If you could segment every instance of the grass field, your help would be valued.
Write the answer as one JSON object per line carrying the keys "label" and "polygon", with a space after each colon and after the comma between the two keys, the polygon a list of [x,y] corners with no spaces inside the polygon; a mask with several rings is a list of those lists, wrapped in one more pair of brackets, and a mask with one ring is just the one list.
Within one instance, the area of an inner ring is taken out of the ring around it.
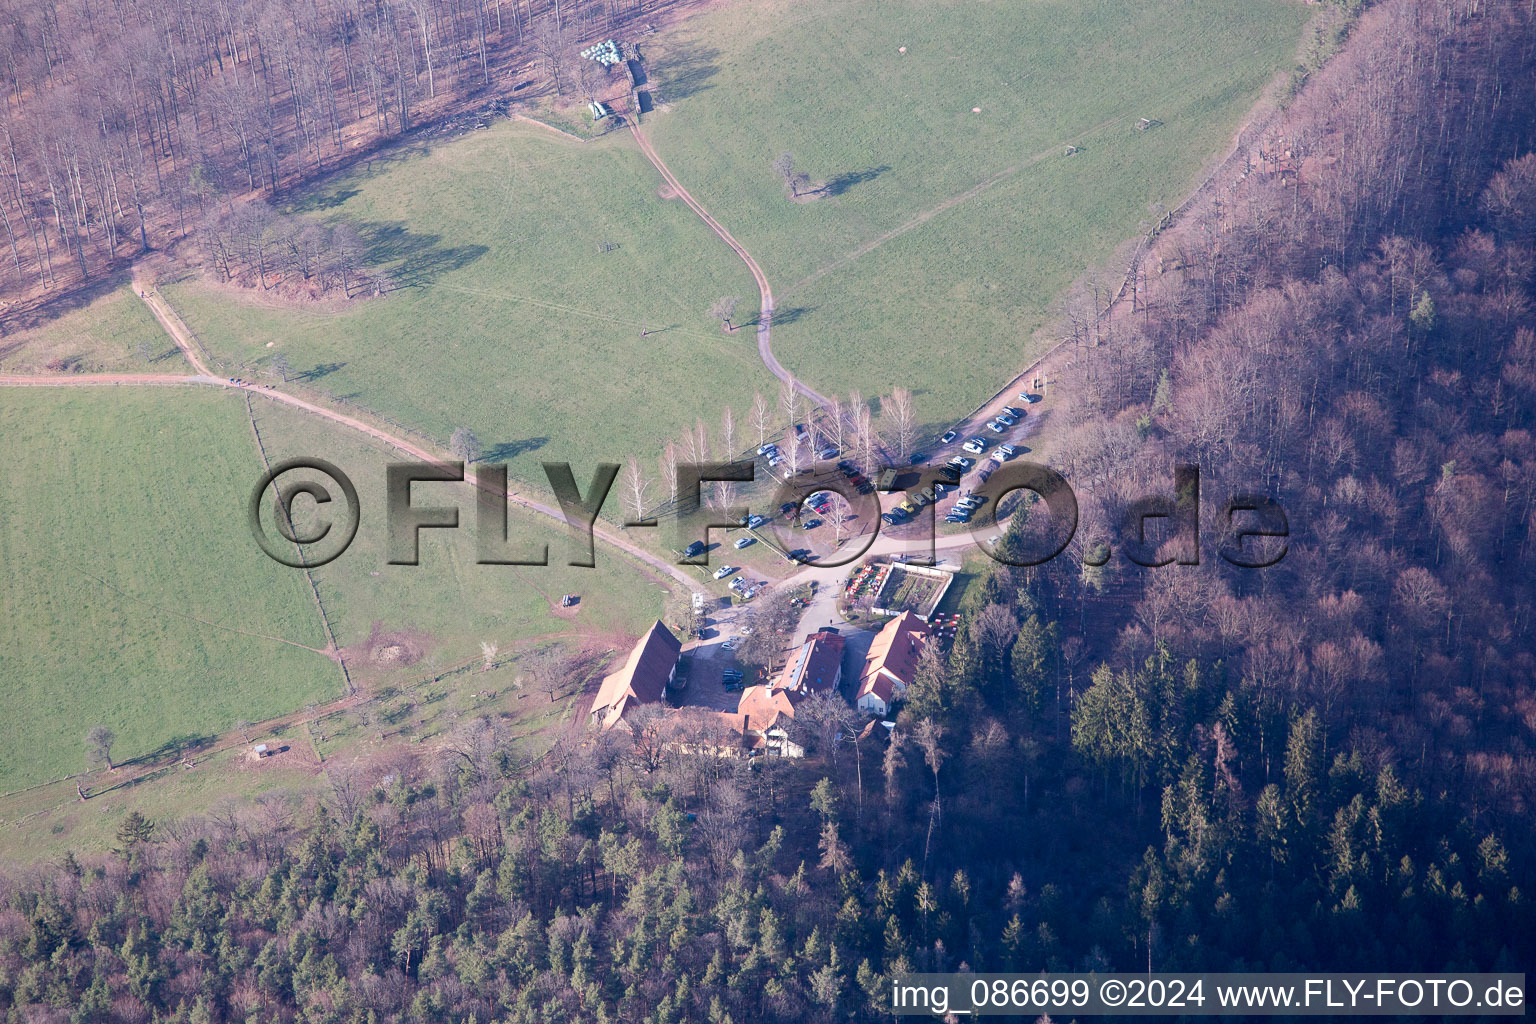
{"label": "grass field", "polygon": [[[477,565],[473,484],[421,484],[413,489],[415,504],[454,504],[460,509],[458,530],[422,530],[419,566],[388,565],[384,486],[386,465],[401,456],[361,435],[342,431],[298,411],[257,399],[253,407],[270,460],[313,455],[333,463],[355,481],[363,513],[356,539],[341,557],[313,571],[339,644],[351,650],[366,643],[374,631],[409,634],[423,657],[414,665],[370,663],[359,654],[348,662],[370,680],[397,684],[480,657],[482,641],[506,650],[532,636],[637,634],[665,612],[676,582],[656,580],[624,555],[599,542],[594,568],[571,567],[567,535],[549,518],[514,508],[509,512],[509,537],[532,545],[548,543],[549,566]],[[558,606],[564,593],[581,597],[574,611]]]}
{"label": "grass field", "polygon": [[86,291],[81,298],[69,300],[73,305],[53,312],[52,318],[18,331],[10,327],[0,339],[0,373],[50,373],[50,364],[58,361],[79,372],[153,372],[178,373],[190,370],[180,353],[129,284],[121,283]]}
{"label": "grass field", "polygon": [[325,184],[298,205],[320,215],[347,218],[374,241],[373,259],[388,268],[399,288],[382,300],[361,301],[339,313],[320,313],[232,298],[228,291],[189,281],[163,291],[215,357],[234,365],[264,365],[280,351],[309,384],[373,409],[445,442],[457,426],[472,427],[492,457],[511,460],[513,476],[544,483],[538,460],[618,461],[637,454],[651,473],[664,440],[681,434],[699,414],[714,426],[727,403],[743,423],[755,388],[771,393],[775,383],[759,363],[750,331],[726,336],[707,314],[713,301],[728,294],[741,297],[740,318],[756,311],[756,293],[746,270],[683,204],[658,198],[660,178],[623,133],[581,145],[532,125],[502,121],[487,131],[425,149],[402,149]]}
{"label": "grass field", "polygon": [[[173,764],[137,784],[113,786],[111,778],[98,781],[88,802],[79,802],[70,784],[47,787],[7,797],[0,806],[0,862],[13,864],[58,859],[67,851],[98,853],[113,849],[120,820],[133,809],[161,825],[185,816],[211,813],[227,806],[244,810],[257,800],[274,801],[295,810],[304,799],[326,794],[331,771],[347,772],[385,745],[428,753],[452,731],[481,717],[496,718],[517,759],[536,757],[550,746],[559,726],[579,711],[580,695],[562,695],[554,702],[516,687],[519,663],[514,659],[486,673],[476,670],[446,675],[440,682],[384,691],[378,699],[320,716],[312,723],[251,732],[249,740],[287,749],[268,759],[252,760],[243,741],[197,756],[195,769]],[[375,739],[380,731],[386,734],[382,744]]]}
{"label": "grass field", "polygon": [[[1068,284],[1182,198],[1295,48],[1308,10],[1295,0],[1184,0],[1152,6],[1101,0],[935,6],[910,0],[872,6],[841,0],[812,4],[723,4],[645,42],[646,55],[663,108],[645,127],[682,182],[760,259],[776,289],[775,353],[823,393],[911,386],[923,421],[945,426],[1024,365],[1039,347],[1035,336]],[[302,309],[190,280],[164,290],[205,345],[228,367],[260,368],[281,352],[307,383],[443,440],[466,425],[523,480],[542,482],[536,460],[642,457],[649,470],[662,444],[702,417],[712,430],[727,403],[743,422],[752,392],[776,387],[757,360],[750,331],[724,336],[706,313],[718,296],[739,295],[738,322],[752,316],[757,294],[742,264],[679,202],[658,197],[659,178],[623,131],[581,144],[528,123],[503,122],[454,140],[401,146],[310,191],[295,208],[359,225],[399,290],[337,311]],[[825,194],[793,203],[769,164],[786,149]],[[1143,115],[1164,122],[1151,132],[1134,130]]]}
{"label": "grass field", "polygon": [[[1154,204],[1177,205],[1211,156],[1225,147],[1272,75],[1289,66],[1309,10],[1295,0],[1178,0],[1150,5],[1111,0],[1032,0],[1028,3],[828,2],[814,3],[731,3],[689,19],[645,46],[656,91],[669,110],[646,121],[646,130],[673,171],[760,261],[773,286],[779,311],[773,334],[775,352],[786,366],[826,394],[859,387],[867,397],[901,384],[915,390],[922,419],[946,426],[1024,366],[1036,349],[1032,337],[1069,283],[1156,219]],[[793,203],[770,163],[787,150],[805,173],[837,194]],[[1147,133],[1134,129],[1142,116],[1164,122]]]}
{"label": "grass field", "polygon": [[147,755],[175,736],[224,732],[238,719],[259,720],[341,692],[342,680],[336,665],[317,649],[325,647],[318,616],[302,577],[266,559],[247,536],[241,512],[259,463],[243,403],[235,396],[199,390],[109,389],[27,391],[10,389],[0,405],[4,482],[0,489],[0,557],[8,568],[0,582],[0,659],[5,665],[6,714],[0,718],[0,790],[9,790],[84,769],[84,732],[98,723],[116,731],[118,760]]}
{"label": "grass field", "polygon": [[[7,714],[0,723],[0,792],[59,777],[84,768],[84,733],[98,723],[116,731],[118,760],[149,755],[174,737],[226,733],[238,719],[259,721],[343,692],[341,670],[326,655],[319,613],[302,573],[267,560],[249,535],[243,510],[262,465],[242,395],[209,390],[125,389],[7,391],[0,413],[6,476],[0,499],[0,555],[10,567],[0,585],[0,658],[6,666]],[[463,529],[451,536],[425,535],[421,567],[386,566],[383,485],[387,454],[320,420],[256,399],[255,413],[271,458],[314,454],[340,465],[357,483],[365,516],[355,544],[345,555],[314,573],[327,614],[357,680],[366,685],[407,681],[480,657],[482,640],[508,650],[532,637],[632,634],[665,612],[667,592],[610,549],[600,551],[596,570],[568,567],[566,541],[541,517],[513,510],[509,522],[514,535],[551,543],[551,566],[545,569],[474,565],[472,497],[462,487]],[[406,635],[411,658],[374,663],[365,648],[376,632]],[[557,603],[564,592],[582,596],[578,612],[561,614]]]}

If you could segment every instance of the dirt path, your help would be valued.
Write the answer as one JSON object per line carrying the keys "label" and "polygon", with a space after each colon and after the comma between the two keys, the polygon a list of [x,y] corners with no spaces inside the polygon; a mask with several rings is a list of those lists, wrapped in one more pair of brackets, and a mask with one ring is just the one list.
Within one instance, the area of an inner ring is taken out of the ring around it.
{"label": "dirt path", "polygon": [[688,191],[678,180],[659,156],[634,119],[629,119],[629,127],[640,149],[661,175],[676,197],[683,201],[730,247],[749,269],[760,292],[760,312],[757,325],[756,338],[760,357],[766,368],[778,379],[785,382],[792,381],[802,393],[823,408],[830,408],[832,403],[828,399],[793,377],[776,358],[771,347],[771,324],[774,307],[774,297],[764,271],[752,256]]}
{"label": "dirt path", "polygon": [[[131,385],[203,385],[234,389],[292,407],[352,429],[423,461],[441,462],[451,458],[446,452],[432,452],[410,441],[340,412],[280,390],[274,386],[239,383],[212,374],[197,352],[196,345],[185,326],[158,294],[140,288],[143,298],[160,323],[199,373],[193,376],[161,374],[108,374],[44,376],[0,375],[0,386],[25,386],[76,387]],[[702,592],[700,585],[677,567],[601,527],[594,527],[593,536],[624,552],[648,567],[678,582],[690,591]],[[507,497],[509,501],[525,509],[565,522],[565,517],[560,510],[509,491]]]}
{"label": "dirt path", "polygon": [[979,195],[1021,171],[1050,157],[1059,155],[1066,146],[1074,144],[1099,131],[1125,120],[1128,115],[1121,115],[1099,123],[1020,162],[1004,168],[990,175],[970,188],[918,213],[901,224],[861,245],[844,256],[822,266],[789,288],[786,294],[794,293],[827,275],[854,262],[875,249],[943,213]]}

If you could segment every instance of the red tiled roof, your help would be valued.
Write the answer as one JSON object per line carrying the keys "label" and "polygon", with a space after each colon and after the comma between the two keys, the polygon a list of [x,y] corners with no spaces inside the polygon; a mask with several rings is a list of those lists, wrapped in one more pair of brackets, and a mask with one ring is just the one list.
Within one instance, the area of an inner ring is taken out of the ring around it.
{"label": "red tiled roof", "polygon": [[805,699],[805,694],[784,688],[755,685],[744,689],[738,704],[738,712],[744,717],[747,729],[760,734],[781,723],[781,719],[794,719],[796,706]]}
{"label": "red tiled roof", "polygon": [[633,648],[623,667],[605,677],[591,707],[592,715],[607,711],[602,723],[606,729],[633,706],[660,701],[681,652],[681,642],[658,620]]}
{"label": "red tiled roof", "polygon": [[918,659],[929,638],[929,627],[910,611],[905,611],[888,623],[876,636],[870,647],[855,700],[872,692],[888,705],[894,692],[893,676],[907,686],[911,684]]}
{"label": "red tiled roof", "polygon": [[842,662],[845,638],[837,633],[822,631],[807,636],[800,649],[789,660],[780,676],[774,683],[775,687],[799,690],[809,693],[831,690],[836,687]]}

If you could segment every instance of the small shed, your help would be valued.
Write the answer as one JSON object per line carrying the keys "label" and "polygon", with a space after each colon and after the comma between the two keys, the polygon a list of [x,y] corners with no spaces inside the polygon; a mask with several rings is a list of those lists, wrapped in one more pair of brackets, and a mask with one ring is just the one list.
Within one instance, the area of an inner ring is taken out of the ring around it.
{"label": "small shed", "polygon": [[252,752],[256,758],[265,758],[271,756],[273,752],[270,748],[268,744],[263,743],[254,745]]}

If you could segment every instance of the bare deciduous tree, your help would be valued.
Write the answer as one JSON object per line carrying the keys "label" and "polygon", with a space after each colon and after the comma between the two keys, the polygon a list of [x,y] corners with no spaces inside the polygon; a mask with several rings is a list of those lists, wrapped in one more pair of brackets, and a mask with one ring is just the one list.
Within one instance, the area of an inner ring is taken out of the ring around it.
{"label": "bare deciduous tree", "polygon": [[649,484],[642,472],[637,458],[631,456],[626,467],[624,484],[626,505],[634,521],[643,520],[646,509],[645,500]]}
{"label": "bare deciduous tree", "polygon": [[115,733],[110,729],[104,726],[99,725],[91,728],[86,735],[85,740],[87,751],[87,761],[92,765],[102,764],[109,770],[114,770],[114,765],[111,758],[111,749],[115,741]]}
{"label": "bare deciduous tree", "polygon": [[481,445],[475,433],[467,427],[460,427],[455,429],[450,439],[449,450],[454,456],[467,464],[477,461],[482,453]]}
{"label": "bare deciduous tree", "polygon": [[750,417],[752,426],[757,432],[759,447],[763,446],[766,442],[767,433],[772,422],[772,409],[760,391],[755,393],[751,409]]}
{"label": "bare deciduous tree", "polygon": [[722,297],[714,302],[710,309],[710,315],[713,319],[720,320],[725,330],[730,331],[736,330],[732,322],[735,310],[739,301],[736,297]]}
{"label": "bare deciduous tree", "polygon": [[889,397],[882,401],[882,409],[889,423],[891,439],[895,442],[897,457],[904,459],[909,453],[916,434],[915,410],[911,391],[903,387],[895,387]]}

